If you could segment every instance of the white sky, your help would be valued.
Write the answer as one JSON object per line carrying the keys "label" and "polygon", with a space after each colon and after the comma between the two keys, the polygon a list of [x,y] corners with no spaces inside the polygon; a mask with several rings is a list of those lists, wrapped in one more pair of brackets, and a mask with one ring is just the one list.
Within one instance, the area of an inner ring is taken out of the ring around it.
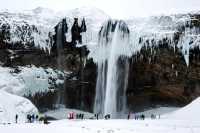
{"label": "white sky", "polygon": [[122,18],[130,16],[146,16],[158,14],[170,14],[176,12],[182,12],[200,10],[200,0],[0,0],[0,9],[20,10],[31,9],[35,8],[39,6],[48,8],[59,11],[60,10],[66,10],[84,6],[93,6],[103,10],[105,12],[111,16],[115,18]]}

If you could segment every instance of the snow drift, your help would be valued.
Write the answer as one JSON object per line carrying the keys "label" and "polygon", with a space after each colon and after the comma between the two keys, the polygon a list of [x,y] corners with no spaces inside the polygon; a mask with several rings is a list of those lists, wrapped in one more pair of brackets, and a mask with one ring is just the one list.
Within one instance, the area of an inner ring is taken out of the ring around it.
{"label": "snow drift", "polygon": [[19,122],[25,122],[27,114],[34,114],[38,113],[38,111],[36,107],[28,100],[25,98],[18,96],[10,94],[4,91],[0,90],[0,123],[9,122],[15,122],[15,117],[17,113],[19,117],[18,118]]}
{"label": "snow drift", "polygon": [[170,119],[183,120],[199,121],[200,119],[199,120],[200,105],[200,97],[198,98],[186,106],[180,109],[165,116],[166,117]]}

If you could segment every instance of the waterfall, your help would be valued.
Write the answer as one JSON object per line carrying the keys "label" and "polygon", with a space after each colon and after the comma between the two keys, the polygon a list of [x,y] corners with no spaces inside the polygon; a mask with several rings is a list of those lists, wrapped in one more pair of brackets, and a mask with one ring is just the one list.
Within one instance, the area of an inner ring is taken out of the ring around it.
{"label": "waterfall", "polygon": [[[57,66],[60,71],[64,71],[65,64],[63,63],[65,63],[64,60],[64,35],[63,31],[64,33],[64,26],[63,22],[61,22],[57,25],[56,30],[56,40],[55,44],[56,42],[57,56]],[[65,98],[64,100],[65,94],[65,82],[64,85],[60,87],[58,91],[55,103],[56,107],[64,106],[65,102]]]}
{"label": "waterfall", "polygon": [[99,46],[98,53],[100,58],[97,63],[98,67],[98,74],[96,88],[96,95],[95,99],[94,112],[96,113],[107,114],[111,114],[112,119],[113,118],[117,118],[117,114],[125,110],[126,106],[126,94],[125,96],[128,79],[128,60],[125,55],[129,44],[129,31],[127,26],[123,21],[119,21],[111,22],[113,21],[108,21],[105,26],[101,29],[99,36]]}
{"label": "waterfall", "polygon": [[126,58],[122,58],[122,63],[124,63],[120,65],[123,65],[119,68],[121,69],[118,69],[120,73],[119,77],[122,77],[120,78],[124,80],[117,81],[121,84],[120,88],[124,88],[122,89],[119,91],[118,90],[118,94],[117,94],[119,98],[118,101],[118,107],[117,105],[118,112],[121,111],[122,111],[122,113],[126,112],[127,111],[126,102],[126,90],[128,86],[129,69],[129,61],[127,57]]}
{"label": "waterfall", "polygon": [[63,50],[63,40],[62,42],[63,38],[62,40],[63,36],[62,38],[63,34],[62,27],[62,23],[59,23],[56,30],[56,40],[57,54],[58,55],[57,58],[58,69],[61,69],[62,71],[63,67],[63,60],[62,56]]}
{"label": "waterfall", "polygon": [[106,83],[106,63],[99,63],[98,66],[98,74],[96,86],[96,95],[95,99],[94,112],[99,113],[99,114],[103,112],[104,110],[105,93]]}
{"label": "waterfall", "polygon": [[115,29],[111,44],[110,54],[108,60],[107,80],[106,89],[105,102],[104,109],[104,113],[107,114],[115,114],[117,111],[117,90],[119,89],[118,86],[117,81],[118,75],[117,60],[118,58],[116,54],[117,50],[118,38],[118,23]]}

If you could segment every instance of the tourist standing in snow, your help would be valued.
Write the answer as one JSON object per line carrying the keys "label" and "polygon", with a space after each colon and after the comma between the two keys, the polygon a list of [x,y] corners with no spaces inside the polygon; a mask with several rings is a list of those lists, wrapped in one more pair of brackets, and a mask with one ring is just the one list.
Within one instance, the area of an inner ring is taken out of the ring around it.
{"label": "tourist standing in snow", "polygon": [[16,114],[15,118],[15,122],[18,123],[18,114]]}
{"label": "tourist standing in snow", "polygon": [[32,123],[34,123],[35,119],[35,115],[33,114],[32,113],[31,120],[32,118]]}
{"label": "tourist standing in snow", "polygon": [[38,121],[39,117],[40,116],[36,115],[35,120]]}
{"label": "tourist standing in snow", "polygon": [[83,121],[84,117],[84,114],[82,114],[81,118]]}
{"label": "tourist standing in snow", "polygon": [[47,115],[45,115],[44,118],[44,124],[49,124],[51,122],[48,122]]}
{"label": "tourist standing in snow", "polygon": [[129,112],[127,119],[129,120],[131,115]]}
{"label": "tourist standing in snow", "polygon": [[140,116],[142,120],[145,120],[145,115],[143,114]]}
{"label": "tourist standing in snow", "polygon": [[100,114],[95,114],[95,117],[98,121],[98,115]]}

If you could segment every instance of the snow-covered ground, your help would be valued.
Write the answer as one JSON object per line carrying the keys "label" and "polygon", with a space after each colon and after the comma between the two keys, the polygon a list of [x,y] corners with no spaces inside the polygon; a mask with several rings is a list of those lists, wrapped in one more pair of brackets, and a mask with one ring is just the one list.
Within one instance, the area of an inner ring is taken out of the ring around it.
{"label": "snow-covered ground", "polygon": [[[67,133],[65,132],[74,133],[199,133],[200,131],[200,119],[198,113],[200,110],[199,103],[200,105],[200,98],[198,98],[190,104],[183,108],[178,109],[178,110],[168,114],[169,115],[164,115],[165,117],[160,116],[162,117],[160,119],[156,119],[152,120],[148,118],[144,120],[136,120],[132,119],[128,120],[123,119],[113,120],[88,120],[90,119],[82,120],[66,120],[51,121],[50,125],[46,125],[39,123],[27,124],[18,124],[0,125],[0,131],[4,133],[13,133],[11,132],[20,133],[45,133],[43,132],[53,133],[57,132],[62,133]],[[156,112],[162,113],[167,111],[169,110],[164,110],[167,108],[161,108],[156,110],[158,111]],[[188,115],[189,117],[191,119],[188,119]]]}
{"label": "snow-covered ground", "polygon": [[48,125],[38,124],[21,124],[15,125],[17,124],[5,125],[0,125],[0,131],[3,133],[14,133],[12,132],[19,133],[45,133],[43,132],[52,133],[56,133],[54,132],[61,133],[199,133],[200,131],[200,122],[173,120],[152,120],[148,119],[143,121],[141,120],[82,120],[84,121],[78,120],[64,120],[52,122],[52,123]]}

